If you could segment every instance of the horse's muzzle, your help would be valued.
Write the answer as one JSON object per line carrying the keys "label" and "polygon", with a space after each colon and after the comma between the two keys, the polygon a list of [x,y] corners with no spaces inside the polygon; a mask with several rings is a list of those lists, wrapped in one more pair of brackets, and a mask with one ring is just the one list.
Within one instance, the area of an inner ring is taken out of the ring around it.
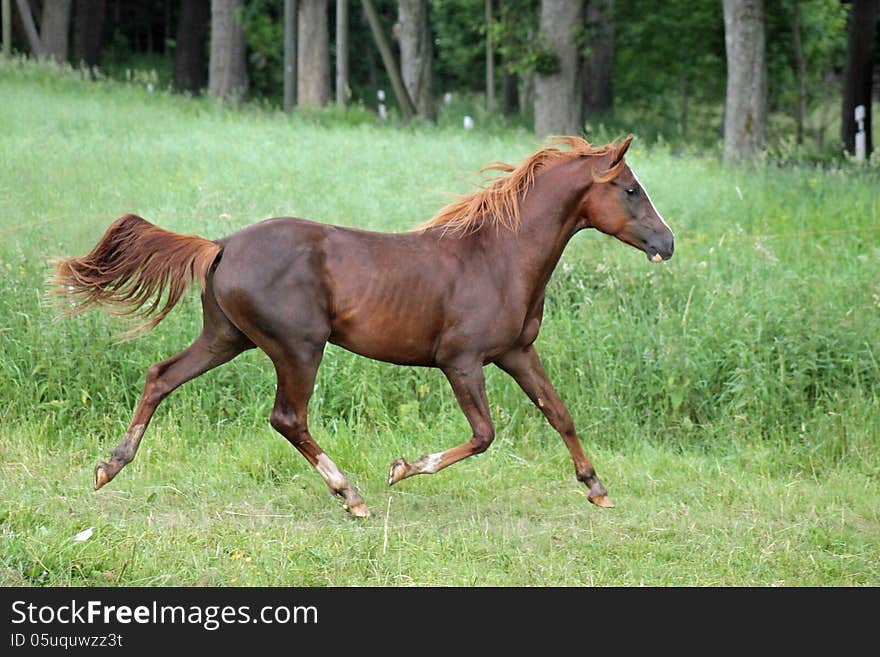
{"label": "horse's muzzle", "polygon": [[667,239],[662,239],[650,242],[646,244],[644,250],[649,261],[657,263],[670,259],[674,252],[674,240],[671,236]]}

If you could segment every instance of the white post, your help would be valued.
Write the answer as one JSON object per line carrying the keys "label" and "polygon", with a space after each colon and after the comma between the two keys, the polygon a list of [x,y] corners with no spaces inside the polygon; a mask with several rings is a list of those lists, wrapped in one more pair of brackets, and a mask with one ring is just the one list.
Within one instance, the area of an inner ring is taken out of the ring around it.
{"label": "white post", "polygon": [[380,89],[377,91],[378,107],[378,112],[380,120],[384,123],[387,119],[387,111],[385,103],[385,94],[384,90]]}
{"label": "white post", "polygon": [[857,131],[855,135],[855,159],[859,161],[865,160],[866,156],[866,134],[864,124],[866,109],[864,105],[859,105],[855,107],[854,116],[857,126]]}

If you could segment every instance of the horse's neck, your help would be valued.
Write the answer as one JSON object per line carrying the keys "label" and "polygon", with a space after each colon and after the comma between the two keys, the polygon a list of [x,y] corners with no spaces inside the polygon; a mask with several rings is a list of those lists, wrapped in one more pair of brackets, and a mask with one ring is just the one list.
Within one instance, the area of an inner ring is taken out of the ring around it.
{"label": "horse's neck", "polygon": [[521,208],[521,223],[516,233],[507,233],[501,241],[505,250],[512,251],[512,265],[521,272],[523,282],[536,298],[541,295],[567,244],[579,227],[577,209],[592,180],[592,164],[587,157],[554,166],[536,177],[533,187],[527,194]]}

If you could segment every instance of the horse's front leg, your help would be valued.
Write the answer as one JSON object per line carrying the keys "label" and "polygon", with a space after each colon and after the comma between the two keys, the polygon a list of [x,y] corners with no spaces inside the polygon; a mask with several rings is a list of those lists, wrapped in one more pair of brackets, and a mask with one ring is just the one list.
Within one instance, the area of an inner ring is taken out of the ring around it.
{"label": "horse's front leg", "polygon": [[597,506],[609,508],[614,506],[608,496],[605,488],[599,479],[591,462],[584,452],[576,433],[573,421],[567,409],[554,388],[546,373],[536,350],[531,345],[524,348],[515,348],[503,355],[496,363],[501,369],[510,374],[536,406],[540,409],[554,429],[558,431],[570,452],[575,468],[577,478],[589,488],[588,499]]}
{"label": "horse's front leg", "polygon": [[492,423],[485,388],[483,372],[481,362],[463,367],[452,367],[442,369],[452,387],[458,403],[469,423],[472,431],[472,439],[446,451],[425,455],[412,463],[400,457],[392,464],[387,484],[392,485],[405,478],[419,474],[432,474],[467,457],[484,452],[490,445],[494,438],[494,427]]}

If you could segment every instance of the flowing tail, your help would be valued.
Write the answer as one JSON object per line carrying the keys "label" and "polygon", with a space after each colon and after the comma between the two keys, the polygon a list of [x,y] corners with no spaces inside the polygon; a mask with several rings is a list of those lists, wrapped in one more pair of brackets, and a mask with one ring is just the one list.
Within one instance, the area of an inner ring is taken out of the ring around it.
{"label": "flowing tail", "polygon": [[56,274],[49,279],[50,284],[56,286],[55,293],[72,297],[73,304],[61,314],[66,316],[78,313],[95,304],[114,314],[139,317],[147,320],[134,328],[133,332],[148,331],[158,324],[174,307],[195,277],[204,290],[207,273],[222,248],[219,244],[199,236],[178,234],[156,226],[136,215],[128,214],[114,221],[94,249],[84,257],[56,260]]}

